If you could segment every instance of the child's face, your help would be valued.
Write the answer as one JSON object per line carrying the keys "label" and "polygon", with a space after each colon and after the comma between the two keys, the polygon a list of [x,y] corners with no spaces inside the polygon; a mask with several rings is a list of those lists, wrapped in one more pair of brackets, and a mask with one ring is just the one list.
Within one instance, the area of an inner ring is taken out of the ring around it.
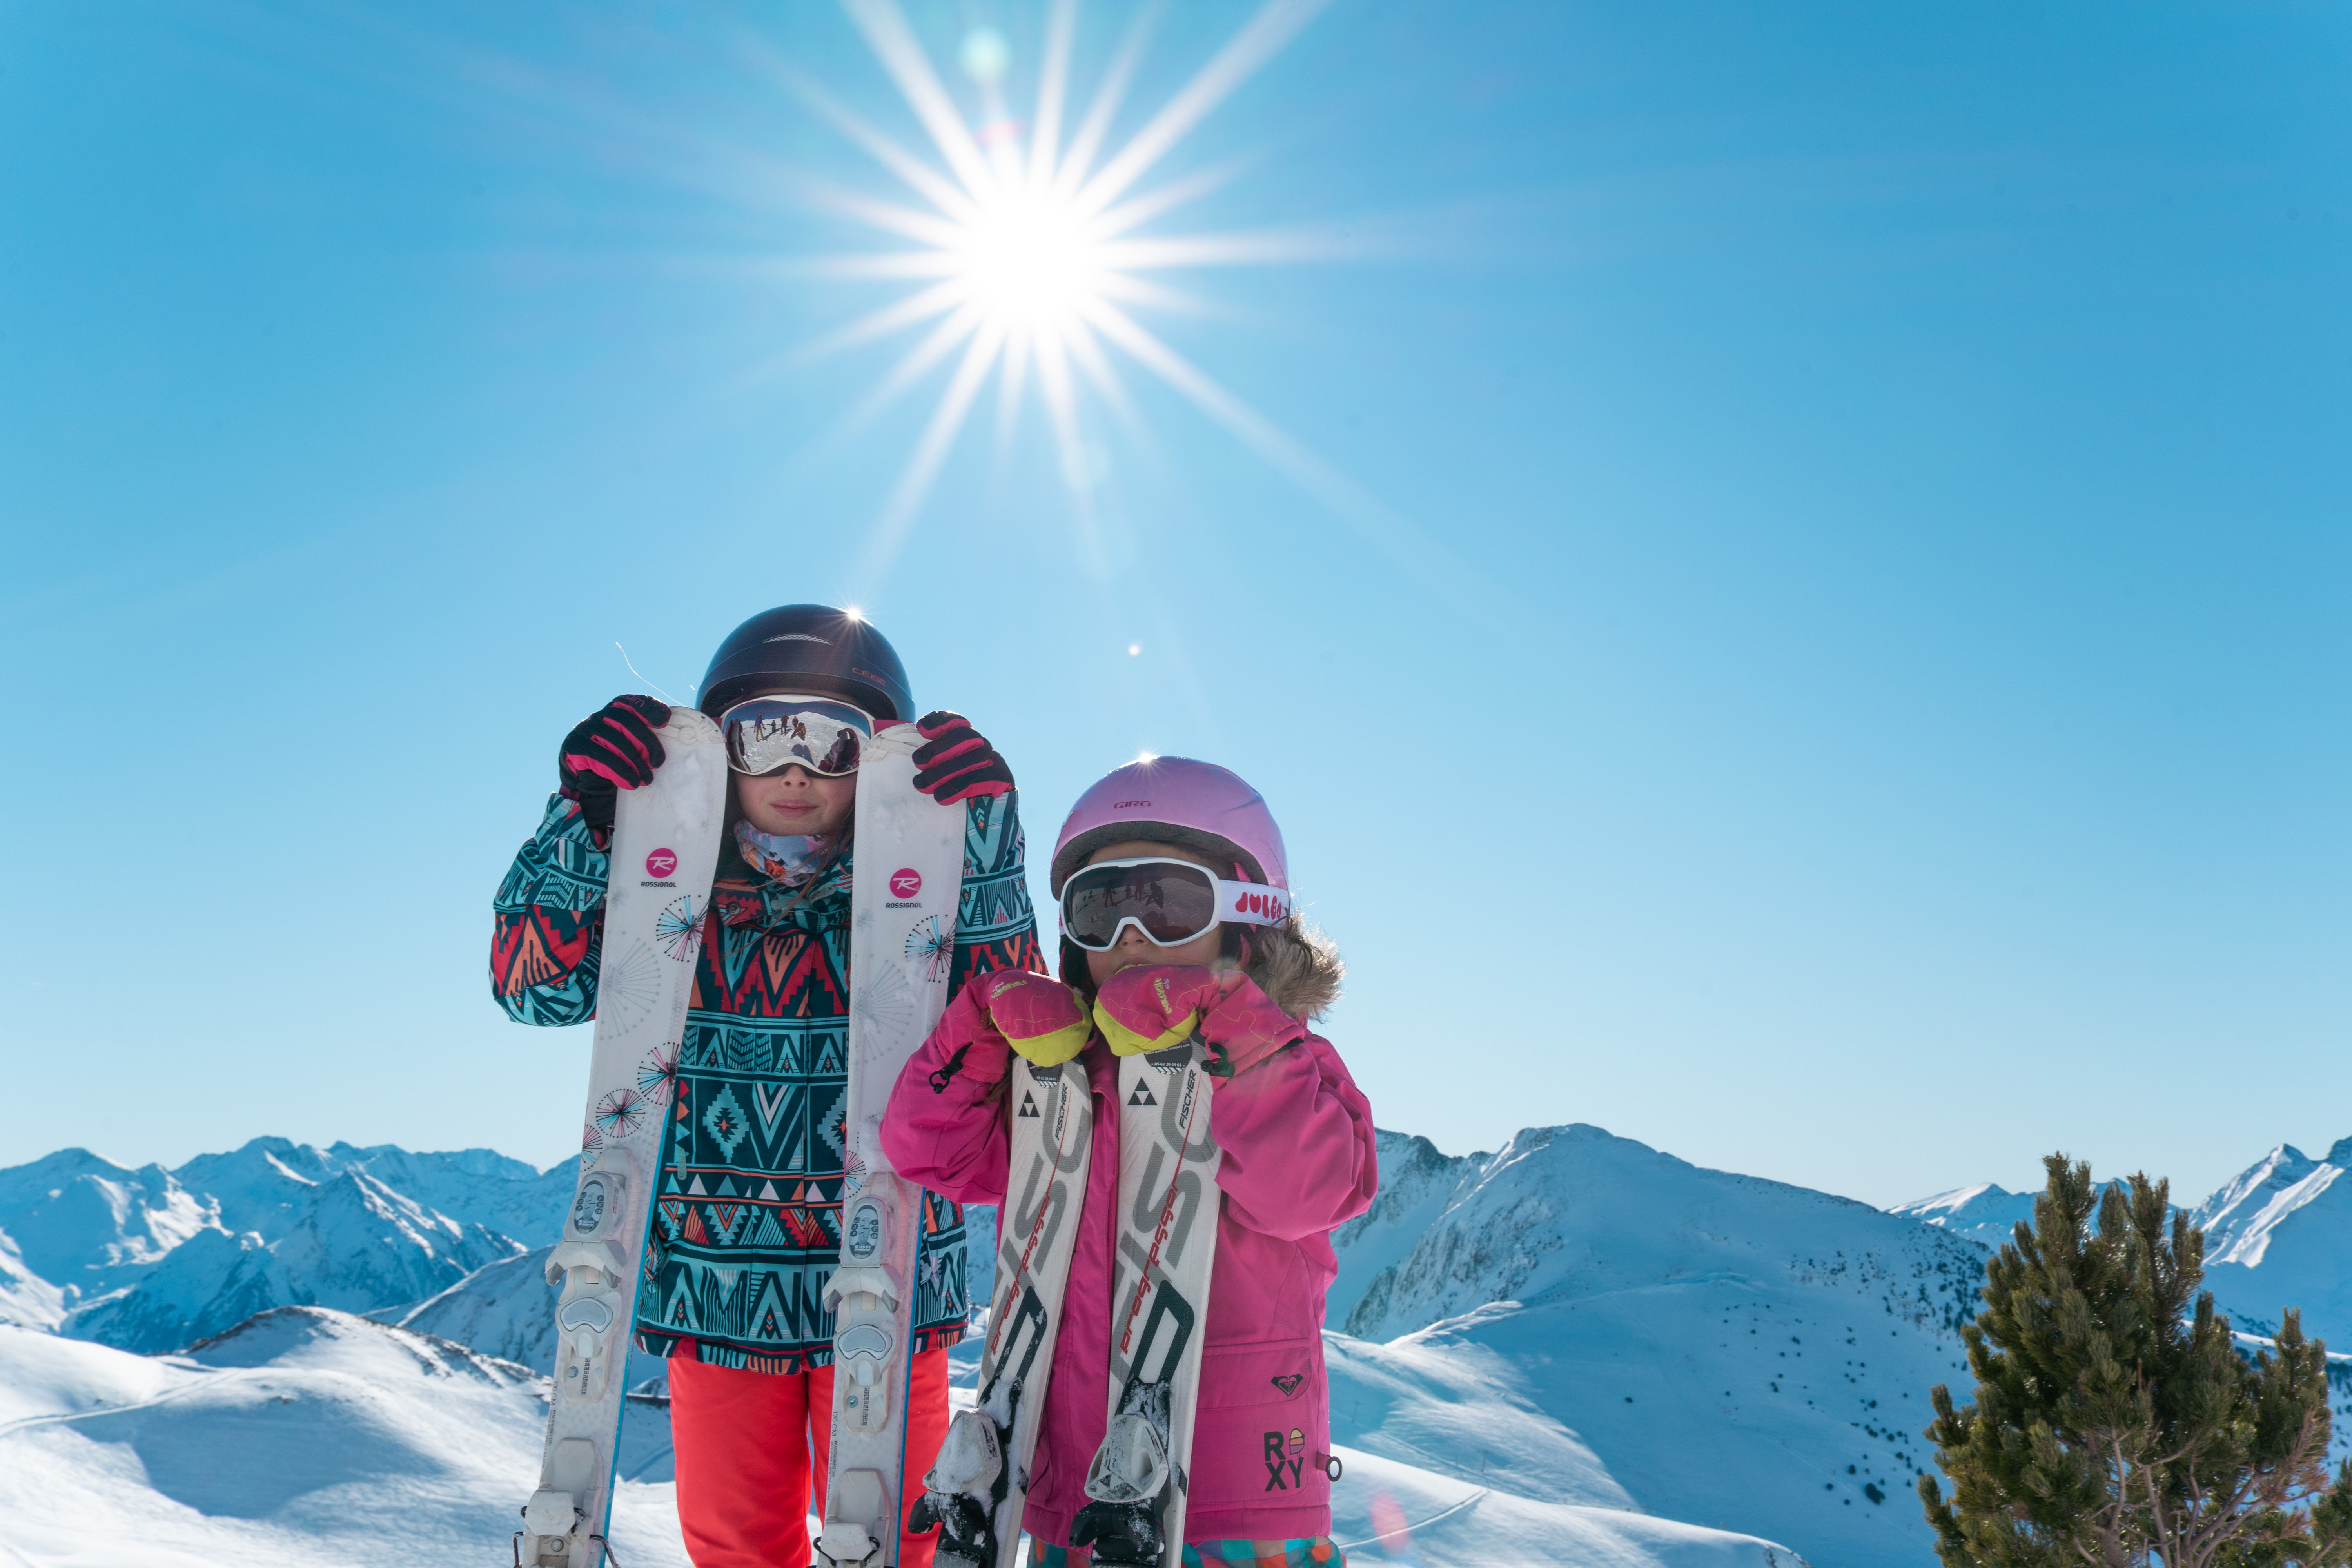
{"label": "child's face", "polygon": [[[1222,926],[1216,927],[1181,945],[1165,948],[1150,942],[1132,924],[1122,930],[1113,949],[1086,953],[1091,981],[1098,988],[1114,972],[1135,965],[1210,965],[1220,954]],[[1181,860],[1200,866],[1217,876],[1217,868],[1188,850],[1160,842],[1129,841],[1108,846],[1089,856],[1087,863],[1151,857]]]}
{"label": "child's face", "polygon": [[741,816],[760,831],[774,835],[827,837],[845,826],[855,804],[856,774],[822,778],[796,763],[772,774],[754,776],[739,773],[732,775]]}

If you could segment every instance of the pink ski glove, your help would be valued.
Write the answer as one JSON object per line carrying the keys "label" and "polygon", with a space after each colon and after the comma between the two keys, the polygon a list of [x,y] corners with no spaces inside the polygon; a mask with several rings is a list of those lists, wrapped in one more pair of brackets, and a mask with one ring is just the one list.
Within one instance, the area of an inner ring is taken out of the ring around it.
{"label": "pink ski glove", "polygon": [[1307,1035],[1306,1026],[1284,1014],[1245,974],[1236,971],[1219,973],[1199,966],[1136,966],[1117,972],[1104,984],[1096,1004],[1094,1019],[1115,1054],[1125,1056],[1163,1049],[1184,1042],[1197,1030],[1209,1047],[1208,1071],[1218,1077],[1232,1077]]}
{"label": "pink ski glove", "polygon": [[1057,979],[1028,972],[1001,971],[983,975],[971,984],[981,988],[982,1011],[1015,1052],[1039,1066],[1056,1066],[1080,1054],[1090,1034],[1089,1020],[1076,994]]}

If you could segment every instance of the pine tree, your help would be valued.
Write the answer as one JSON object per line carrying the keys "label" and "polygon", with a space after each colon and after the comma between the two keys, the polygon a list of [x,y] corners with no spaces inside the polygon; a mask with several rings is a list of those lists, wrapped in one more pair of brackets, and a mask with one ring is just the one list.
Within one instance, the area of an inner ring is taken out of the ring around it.
{"label": "pine tree", "polygon": [[1926,1432],[1954,1489],[1948,1503],[1931,1477],[1918,1486],[1944,1568],[2343,1568],[2352,1562],[2352,1460],[2329,1488],[2325,1463],[2330,1431],[2324,1345],[2303,1337],[2297,1311],[2287,1310],[2273,1349],[2243,1358],[2201,1283],[2203,1237],[2180,1212],[2168,1217],[2168,1184],[2137,1176],[2100,1192],[2087,1167],[2055,1154],[2045,1160],[2049,1179],[2033,1217],[1988,1266],[1982,1311],[1961,1330],[1978,1389],[1974,1405],[1956,1408],[1947,1386],[1931,1390],[1936,1419]]}

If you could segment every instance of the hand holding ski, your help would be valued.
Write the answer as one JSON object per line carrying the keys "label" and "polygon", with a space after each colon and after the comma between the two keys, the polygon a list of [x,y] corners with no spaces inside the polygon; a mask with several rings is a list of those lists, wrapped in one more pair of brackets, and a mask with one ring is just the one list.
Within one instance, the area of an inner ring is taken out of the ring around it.
{"label": "hand holding ski", "polygon": [[1115,1054],[1125,1056],[1169,1048],[1198,1034],[1208,1048],[1207,1072],[1227,1079],[1254,1066],[1284,1047],[1304,1037],[1307,1026],[1279,1009],[1246,974],[1237,970],[1216,971],[1202,966],[1137,966],[1118,971],[1104,983],[1094,1016]]}

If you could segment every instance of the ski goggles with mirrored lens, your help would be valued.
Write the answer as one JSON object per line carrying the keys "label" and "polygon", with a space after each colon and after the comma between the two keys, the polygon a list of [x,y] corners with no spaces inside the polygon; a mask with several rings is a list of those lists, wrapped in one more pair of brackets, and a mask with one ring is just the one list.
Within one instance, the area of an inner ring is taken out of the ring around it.
{"label": "ski goggles with mirrored lens", "polygon": [[1073,873],[1061,889],[1062,932],[1082,948],[1104,952],[1113,948],[1122,929],[1131,923],[1157,946],[1178,946],[1205,934],[1223,921],[1261,925],[1279,924],[1290,914],[1291,898],[1286,890],[1260,884],[1223,879],[1192,862],[1161,858],[1141,858],[1096,863]]}
{"label": "ski goggles with mirrored lens", "polygon": [[731,769],[748,775],[765,775],[796,764],[820,776],[839,777],[856,773],[860,764],[864,745],[872,733],[872,721],[864,711],[836,700],[790,694],[756,697],[732,705],[719,719]]}

